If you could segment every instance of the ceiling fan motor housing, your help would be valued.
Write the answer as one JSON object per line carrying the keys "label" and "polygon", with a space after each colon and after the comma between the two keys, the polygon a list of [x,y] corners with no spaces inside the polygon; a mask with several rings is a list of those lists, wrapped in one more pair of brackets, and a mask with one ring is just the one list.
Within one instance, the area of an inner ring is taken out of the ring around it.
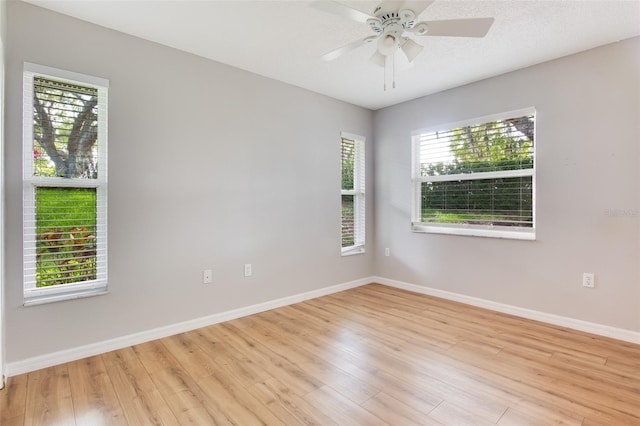
{"label": "ceiling fan motor housing", "polygon": [[385,56],[391,55],[407,40],[403,35],[404,31],[407,31],[418,34],[422,34],[426,33],[426,23],[418,23],[419,31],[412,30],[416,24],[416,15],[411,9],[394,10],[389,3],[383,3],[374,10],[374,18],[367,19],[367,23],[374,32],[380,37],[378,41],[378,52]]}

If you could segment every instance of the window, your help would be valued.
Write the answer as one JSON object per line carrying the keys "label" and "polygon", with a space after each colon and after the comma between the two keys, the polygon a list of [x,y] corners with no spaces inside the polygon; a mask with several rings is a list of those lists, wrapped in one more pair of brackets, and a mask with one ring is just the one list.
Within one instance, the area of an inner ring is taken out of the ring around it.
{"label": "window", "polygon": [[25,63],[23,76],[24,86],[23,159],[24,163],[23,218],[24,262],[24,305],[35,304],[105,293],[107,288],[107,233],[106,229],[107,177],[107,80],[33,64]]}
{"label": "window", "polygon": [[412,225],[413,231],[524,239],[535,239],[534,205],[535,183],[534,151],[535,129],[535,111],[528,109],[492,117],[488,117],[416,132],[413,137],[413,183],[414,203]]}
{"label": "window", "polygon": [[365,245],[365,146],[363,137],[343,133],[341,141],[341,231],[341,251],[343,255],[363,253]]}

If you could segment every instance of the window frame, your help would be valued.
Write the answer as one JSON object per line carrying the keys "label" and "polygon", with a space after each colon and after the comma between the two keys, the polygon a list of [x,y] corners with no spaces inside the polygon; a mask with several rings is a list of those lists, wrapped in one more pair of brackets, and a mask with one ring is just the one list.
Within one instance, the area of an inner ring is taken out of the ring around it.
{"label": "window frame", "polygon": [[[101,78],[26,62],[23,69],[23,305],[27,306],[104,294],[108,293],[107,268],[107,175],[108,171],[107,154],[108,80]],[[54,177],[42,177],[34,176],[34,113],[34,77],[39,77],[97,89],[98,99],[98,137],[97,154],[98,162],[97,177],[93,179]],[[36,222],[35,216],[36,212],[35,194],[37,187],[84,188],[96,188],[96,279],[44,287],[37,287],[35,272],[36,258],[36,241],[34,232],[28,233],[27,224]]]}
{"label": "window frame", "polygon": [[[346,256],[365,253],[366,229],[366,188],[365,175],[366,171],[365,156],[365,137],[358,135],[345,132],[341,132],[340,152],[342,152],[342,146],[344,139],[349,140],[354,142],[354,159],[353,178],[354,186],[352,190],[346,190],[341,188],[341,207],[343,195],[350,195],[354,197],[354,213],[353,217],[354,223],[354,244],[343,248],[341,242],[341,255]],[[341,235],[340,240],[342,243],[342,218],[341,221]],[[342,162],[341,164],[341,176],[342,174]]]}
{"label": "window frame", "polygon": [[[412,166],[411,170],[412,192],[411,223],[411,231],[418,233],[427,233],[468,236],[528,240],[536,240],[536,177],[537,161],[536,157],[537,143],[537,138],[535,134],[537,130],[537,120],[536,111],[534,107],[520,109],[439,125],[424,128],[413,131],[411,135],[411,156]],[[419,152],[420,144],[419,139],[422,134],[448,131],[453,129],[524,116],[533,114],[535,118],[533,152],[533,167],[528,169],[481,172],[473,173],[473,177],[465,175],[449,175],[426,177],[420,176],[420,157]],[[500,178],[518,177],[531,176],[532,180],[532,227],[525,227],[490,225],[456,224],[445,224],[421,222],[421,186],[423,182],[470,180],[478,180]]]}

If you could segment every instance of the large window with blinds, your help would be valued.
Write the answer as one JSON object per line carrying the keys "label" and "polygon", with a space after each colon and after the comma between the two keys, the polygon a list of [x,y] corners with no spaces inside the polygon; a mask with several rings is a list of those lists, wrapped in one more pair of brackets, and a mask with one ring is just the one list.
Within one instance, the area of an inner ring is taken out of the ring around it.
{"label": "large window with blinds", "polygon": [[23,78],[24,85],[23,154],[24,165],[23,186],[24,304],[29,305],[105,293],[107,289],[107,154],[107,80],[25,62]]}
{"label": "large window with blinds", "polygon": [[364,137],[343,133],[341,141],[341,253],[345,255],[361,253],[365,252],[365,142]]}
{"label": "large window with blinds", "polygon": [[412,230],[419,232],[427,232],[524,239],[535,239],[535,112],[532,108],[496,116],[486,117],[418,131],[413,134],[413,207]]}

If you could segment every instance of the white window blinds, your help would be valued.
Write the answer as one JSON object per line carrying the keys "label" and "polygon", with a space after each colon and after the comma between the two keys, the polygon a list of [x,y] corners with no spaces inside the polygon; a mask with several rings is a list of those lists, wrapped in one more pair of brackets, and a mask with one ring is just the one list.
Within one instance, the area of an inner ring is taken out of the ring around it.
{"label": "white window blinds", "polygon": [[508,115],[502,118],[470,124],[464,123],[440,130],[420,132],[414,135],[414,230],[458,228],[531,233],[534,227],[534,178],[535,116],[532,111],[524,115]]}

